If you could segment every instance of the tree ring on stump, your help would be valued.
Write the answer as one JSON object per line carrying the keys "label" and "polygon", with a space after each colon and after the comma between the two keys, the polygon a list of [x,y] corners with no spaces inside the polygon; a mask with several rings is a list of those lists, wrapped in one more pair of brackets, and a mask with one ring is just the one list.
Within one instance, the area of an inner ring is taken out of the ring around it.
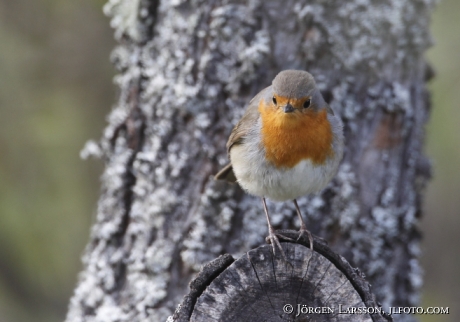
{"label": "tree ring on stump", "polygon": [[[171,321],[192,321],[196,322],[217,321],[350,321],[358,322],[366,321],[392,321],[391,316],[385,315],[375,301],[368,284],[358,270],[353,269],[344,258],[336,254],[319,238],[315,238],[313,253],[308,247],[308,241],[301,239],[299,243],[281,242],[287,261],[282,258],[280,253],[273,254],[271,245],[264,245],[250,251],[233,263],[227,260],[227,268],[219,267],[220,273],[210,281],[202,279],[203,292],[199,294],[196,281],[202,273],[209,277],[209,268],[205,267],[191,284],[192,293],[196,295],[187,309],[180,305]],[[295,240],[298,233],[291,231],[278,231],[283,235]],[[190,303],[190,294],[183,299]]]}

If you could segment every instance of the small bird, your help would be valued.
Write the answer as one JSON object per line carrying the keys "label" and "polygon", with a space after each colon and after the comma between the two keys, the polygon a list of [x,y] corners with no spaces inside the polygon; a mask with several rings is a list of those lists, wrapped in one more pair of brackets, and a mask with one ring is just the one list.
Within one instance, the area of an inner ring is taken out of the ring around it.
{"label": "small bird", "polygon": [[284,258],[284,254],[275,231],[270,221],[265,198],[277,201],[293,200],[300,223],[299,238],[304,233],[308,234],[311,249],[313,249],[313,239],[310,232],[306,229],[296,198],[322,190],[330,181],[336,173],[343,154],[343,127],[340,118],[335,115],[323,98],[312,75],[305,71],[297,70],[286,70],[280,72],[273,80],[272,85],[259,92],[250,102],[244,115],[232,131],[226,145],[230,160],[229,164],[216,174],[215,179],[236,182],[249,194],[261,197],[268,225],[269,239],[275,254],[275,245],[279,247]]}

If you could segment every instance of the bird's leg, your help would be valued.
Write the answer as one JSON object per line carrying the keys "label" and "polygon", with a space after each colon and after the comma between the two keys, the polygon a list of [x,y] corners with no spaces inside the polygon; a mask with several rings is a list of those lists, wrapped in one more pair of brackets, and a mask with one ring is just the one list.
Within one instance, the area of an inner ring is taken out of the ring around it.
{"label": "bird's leg", "polygon": [[311,234],[310,231],[307,230],[301,214],[300,209],[296,200],[297,199],[293,199],[299,219],[301,224],[299,232],[299,236],[297,240],[301,239],[300,238],[303,234],[307,233],[310,245],[310,248],[313,252],[313,239]]}
{"label": "bird's leg", "polygon": [[273,249],[273,253],[275,256],[275,244],[280,250],[283,257],[285,261],[287,261],[283,249],[282,249],[278,238],[272,225],[271,224],[270,218],[269,216],[265,198],[262,198],[265,213],[268,224],[269,235],[267,238],[269,239]]}

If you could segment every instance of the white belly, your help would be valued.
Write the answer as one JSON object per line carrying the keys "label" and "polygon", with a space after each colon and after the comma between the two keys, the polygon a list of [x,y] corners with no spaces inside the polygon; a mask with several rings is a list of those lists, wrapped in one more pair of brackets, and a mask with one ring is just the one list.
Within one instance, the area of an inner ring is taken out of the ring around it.
{"label": "white belly", "polygon": [[230,157],[235,175],[241,187],[249,193],[257,196],[264,197],[277,201],[283,201],[297,198],[304,195],[322,190],[328,183],[336,173],[339,162],[341,158],[335,157],[328,159],[324,165],[314,165],[311,161],[307,159],[300,162],[292,168],[276,168],[264,158],[265,152],[258,146],[252,146],[245,144],[233,146],[230,152]]}

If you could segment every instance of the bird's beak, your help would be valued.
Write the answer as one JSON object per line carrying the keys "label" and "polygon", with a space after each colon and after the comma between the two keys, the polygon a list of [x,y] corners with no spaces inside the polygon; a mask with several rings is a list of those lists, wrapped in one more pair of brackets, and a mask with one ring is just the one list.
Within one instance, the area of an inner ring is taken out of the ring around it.
{"label": "bird's beak", "polygon": [[285,105],[284,110],[285,113],[290,113],[294,112],[295,109],[294,108],[291,104],[287,103],[289,104]]}

